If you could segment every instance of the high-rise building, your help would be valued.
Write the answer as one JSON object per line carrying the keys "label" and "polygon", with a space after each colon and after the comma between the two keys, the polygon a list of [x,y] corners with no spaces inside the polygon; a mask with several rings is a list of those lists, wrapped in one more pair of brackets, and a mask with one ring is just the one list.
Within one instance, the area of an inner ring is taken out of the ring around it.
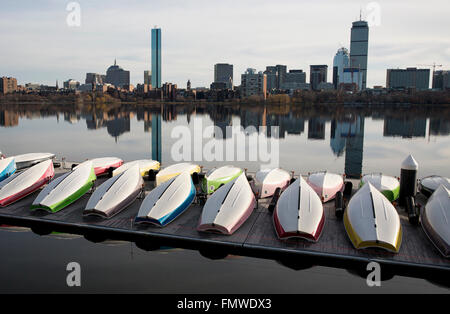
{"label": "high-rise building", "polygon": [[11,93],[15,91],[17,91],[17,80],[16,78],[8,77],[1,77],[0,80],[0,94],[6,94]]}
{"label": "high-rise building", "polygon": [[408,69],[388,69],[387,72],[386,87],[393,89],[408,89],[410,88],[420,90],[424,90],[429,89],[430,70],[428,69],[406,68]]}
{"label": "high-rise building", "polygon": [[125,86],[129,86],[130,84],[130,72],[123,69],[119,66],[117,64],[115,59],[114,64],[114,65],[113,65],[109,67],[106,73],[106,83],[112,84],[116,87],[122,88]]}
{"label": "high-rise building", "polygon": [[264,74],[266,74],[267,80],[267,91],[270,93],[275,90],[279,88],[278,83],[278,71],[276,66],[267,66],[266,69],[266,71],[264,71]]}
{"label": "high-rise building", "polygon": [[151,71],[147,70],[145,71],[144,72],[144,84],[147,85],[151,85],[151,77],[152,79]]}
{"label": "high-rise building", "polygon": [[219,64],[215,64],[214,69],[214,83],[225,83],[227,88],[229,89],[233,89],[233,64],[220,63]]}
{"label": "high-rise building", "polygon": [[361,72],[362,76],[362,89],[366,89],[367,83],[367,75],[368,53],[368,47],[369,31],[368,22],[361,20],[353,22],[351,33],[350,59],[350,67],[355,68],[359,68]]}
{"label": "high-rise building", "polygon": [[267,85],[267,79],[266,75],[261,72],[256,73],[256,70],[249,68],[246,73],[241,75],[241,94],[244,98],[252,96],[260,96],[266,99]]}
{"label": "high-rise building", "polygon": [[318,90],[318,87],[321,82],[327,82],[327,78],[328,66],[326,65],[311,65],[310,68],[310,83],[312,90]]}
{"label": "high-rise building", "polygon": [[445,90],[450,89],[450,71],[437,70],[439,71],[433,71],[433,77],[432,88],[435,89]]}
{"label": "high-rise building", "polygon": [[287,71],[287,66],[285,65],[276,65],[278,76],[278,80],[277,85],[278,83],[278,88],[281,88],[282,84],[285,82]]}
{"label": "high-rise building", "polygon": [[348,50],[343,47],[339,49],[338,50],[333,60],[333,84],[335,89],[339,89],[338,88],[343,76],[344,68],[348,68],[350,64],[350,60]]}
{"label": "high-rise building", "polygon": [[151,60],[152,66],[151,85],[155,88],[161,88],[161,28],[154,28],[151,32]]}

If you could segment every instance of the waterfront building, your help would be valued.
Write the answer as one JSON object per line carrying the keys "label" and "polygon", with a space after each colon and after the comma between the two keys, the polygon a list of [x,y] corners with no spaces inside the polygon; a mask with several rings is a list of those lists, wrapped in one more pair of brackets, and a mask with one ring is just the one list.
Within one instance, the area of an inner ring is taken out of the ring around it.
{"label": "waterfront building", "polygon": [[282,85],[285,81],[287,73],[287,66],[285,65],[277,65],[274,67],[276,67],[278,75],[277,79],[277,88],[280,89]]}
{"label": "waterfront building", "polygon": [[322,82],[327,82],[327,78],[328,66],[326,65],[311,65],[310,68],[310,83],[312,90],[318,90],[318,85]]}
{"label": "waterfront building", "polygon": [[446,71],[443,70],[433,71],[433,77],[432,88],[435,89],[442,90],[446,90],[450,89],[450,71],[446,70]]}
{"label": "waterfront building", "polygon": [[350,91],[357,92],[355,91],[360,91],[362,90],[363,82],[363,75],[359,68],[357,68],[347,67],[343,69],[341,79],[339,85],[338,85],[340,90]]}
{"label": "waterfront building", "polygon": [[343,76],[344,68],[348,68],[350,66],[350,62],[349,53],[347,49],[343,47],[339,49],[338,50],[333,60],[333,84],[335,89],[339,89],[339,84],[343,81]]}
{"label": "waterfront building", "polygon": [[278,71],[276,66],[267,66],[265,72],[264,70],[264,74],[266,74],[267,82],[267,90],[270,94],[271,93],[279,88],[278,85]]}
{"label": "waterfront building", "polygon": [[96,85],[103,84],[106,82],[106,76],[101,74],[93,73],[86,73],[85,85],[86,84]]}
{"label": "waterfront building", "polygon": [[117,65],[116,60],[115,60],[113,65],[111,66],[107,69],[105,81],[110,84],[114,85],[117,88],[122,88],[130,85],[130,72],[123,69],[121,67]]}
{"label": "waterfront building", "polygon": [[333,90],[334,88],[334,87],[333,83],[329,82],[322,82],[318,84],[317,89],[317,90],[322,91],[326,91]]}
{"label": "waterfront building", "polygon": [[147,70],[145,71],[144,72],[144,84],[146,85],[150,85],[150,87],[152,83],[151,77],[152,79],[151,71]]}
{"label": "waterfront building", "polygon": [[388,69],[387,72],[386,87],[389,89],[408,89],[425,90],[429,89],[430,70],[428,69],[406,68],[408,69]]}
{"label": "waterfront building", "polygon": [[351,32],[350,60],[350,67],[355,68],[359,68],[361,72],[362,78],[362,85],[361,89],[366,89],[367,81],[368,48],[369,30],[368,22],[360,20],[353,22]]}
{"label": "waterfront building", "polygon": [[306,78],[306,73],[301,70],[289,70],[289,73],[286,73],[284,80],[284,81],[281,85],[280,89],[285,90],[291,89],[294,90],[299,89],[303,89],[305,88]]}
{"label": "waterfront building", "polygon": [[151,67],[152,65],[151,74],[151,84],[153,88],[161,88],[161,58],[162,60],[161,51],[161,28],[154,28],[151,32]]}
{"label": "waterfront building", "polygon": [[12,77],[1,77],[0,80],[0,94],[6,95],[4,94],[12,93],[18,90],[17,83],[17,79]]}
{"label": "waterfront building", "polygon": [[64,89],[73,90],[77,90],[79,88],[80,84],[81,83],[77,81],[72,79],[69,79],[63,83]]}
{"label": "waterfront building", "polygon": [[226,88],[229,89],[233,89],[233,65],[231,64],[223,63],[219,63],[214,65],[214,83],[222,83],[226,84]]}
{"label": "waterfront building", "polygon": [[256,70],[249,68],[245,73],[241,75],[241,94],[243,98],[254,96],[258,96],[266,98],[267,88],[267,76],[262,72],[256,73]]}

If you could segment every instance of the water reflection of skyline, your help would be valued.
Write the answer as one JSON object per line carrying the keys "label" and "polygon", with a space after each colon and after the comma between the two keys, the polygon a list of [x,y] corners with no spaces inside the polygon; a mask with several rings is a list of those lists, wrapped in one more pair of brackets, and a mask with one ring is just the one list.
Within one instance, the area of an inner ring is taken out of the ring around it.
{"label": "water reflection of skyline", "polygon": [[[275,109],[262,107],[248,108],[242,110],[230,107],[175,106],[171,105],[157,108],[142,108],[127,110],[117,108],[107,111],[98,109],[65,111],[61,109],[55,110],[22,110],[0,109],[0,127],[14,127],[19,125],[22,119],[39,119],[53,117],[59,120],[61,114],[65,122],[75,124],[85,120],[87,130],[97,130],[105,128],[107,133],[117,141],[122,135],[131,132],[131,121],[135,119],[143,124],[143,131],[151,134],[152,159],[161,160],[163,141],[164,123],[176,121],[180,115],[187,119],[187,124],[191,124],[194,116],[209,118],[222,132],[214,135],[215,140],[226,140],[231,136],[225,131],[236,122],[232,117],[237,117],[242,128],[254,127],[254,132],[258,132],[257,127],[266,126],[268,137],[277,136],[283,141],[288,136],[300,137],[307,131],[306,137],[308,141],[327,141],[327,125],[330,125],[329,138],[329,146],[333,154],[338,158],[345,158],[345,173],[350,176],[358,176],[362,174],[365,130],[365,119],[370,118],[375,121],[383,121],[381,132],[383,137],[398,137],[402,139],[426,138],[428,122],[428,136],[450,136],[450,121],[443,116],[426,114],[402,113],[397,113],[393,110],[385,112],[381,111],[371,112],[349,112],[326,114],[319,112],[293,112],[284,108]],[[271,126],[279,126],[279,134],[271,134]]]}

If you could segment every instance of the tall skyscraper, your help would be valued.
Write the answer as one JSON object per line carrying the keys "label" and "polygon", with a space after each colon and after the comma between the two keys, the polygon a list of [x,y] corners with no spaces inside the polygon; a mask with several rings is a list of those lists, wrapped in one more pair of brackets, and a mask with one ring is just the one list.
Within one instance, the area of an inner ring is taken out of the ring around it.
{"label": "tall skyscraper", "polygon": [[232,90],[233,86],[233,65],[231,64],[219,63],[220,64],[215,64],[214,69],[214,83],[225,83],[227,88]]}
{"label": "tall skyscraper", "polygon": [[350,66],[353,68],[359,68],[361,72],[362,76],[362,89],[366,89],[367,83],[367,74],[368,52],[368,47],[369,31],[368,22],[361,20],[353,22],[351,33],[350,59]]}
{"label": "tall skyscraper", "polygon": [[153,28],[151,32],[151,56],[152,70],[151,83],[153,88],[161,88],[161,28]]}
{"label": "tall skyscraper", "polygon": [[344,68],[348,68],[350,64],[350,60],[348,51],[346,48],[342,47],[342,48],[338,49],[333,61],[333,84],[335,89],[338,89],[339,85],[342,81]]}
{"label": "tall skyscraper", "polygon": [[318,87],[321,82],[327,82],[327,78],[328,66],[326,65],[311,65],[310,68],[310,83],[312,90],[318,90]]}

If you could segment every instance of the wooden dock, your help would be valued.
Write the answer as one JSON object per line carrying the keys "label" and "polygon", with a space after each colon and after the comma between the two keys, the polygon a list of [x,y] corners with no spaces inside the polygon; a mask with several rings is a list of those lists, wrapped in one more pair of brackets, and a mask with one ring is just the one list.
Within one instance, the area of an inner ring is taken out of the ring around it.
{"label": "wooden dock", "polygon": [[[164,228],[149,226],[135,226],[133,222],[142,201],[138,199],[128,208],[109,220],[96,217],[83,217],[82,213],[91,194],[85,195],[75,203],[57,213],[52,214],[42,211],[30,212],[30,205],[39,193],[37,192],[6,208],[0,208],[0,223],[23,227],[29,227],[38,234],[48,234],[54,231],[84,235],[88,240],[99,242],[109,239],[135,242],[141,249],[152,250],[157,249],[161,246],[168,246],[199,250],[201,254],[211,258],[222,258],[230,254],[273,259],[295,269],[307,268],[316,265],[350,269],[364,274],[368,263],[372,261],[378,262],[382,266],[383,274],[400,275],[423,278],[439,278],[450,276],[450,260],[443,258],[427,237],[420,226],[411,225],[403,209],[398,208],[403,229],[403,242],[399,253],[395,254],[376,249],[355,250],[347,236],[342,220],[337,219],[335,215],[334,202],[324,204],[326,220],[322,235],[317,243],[311,243],[300,239],[296,240],[280,241],[277,237],[273,226],[272,215],[268,210],[269,200],[260,200],[258,206],[250,217],[233,236],[199,233],[196,229],[201,214],[202,206],[198,203],[193,204],[189,209],[168,226]],[[146,182],[146,194],[153,188],[153,182]],[[427,200],[419,194],[417,201],[423,203]],[[56,168],[57,175],[61,175],[66,169]],[[100,185],[107,178],[99,178],[96,185]]]}

